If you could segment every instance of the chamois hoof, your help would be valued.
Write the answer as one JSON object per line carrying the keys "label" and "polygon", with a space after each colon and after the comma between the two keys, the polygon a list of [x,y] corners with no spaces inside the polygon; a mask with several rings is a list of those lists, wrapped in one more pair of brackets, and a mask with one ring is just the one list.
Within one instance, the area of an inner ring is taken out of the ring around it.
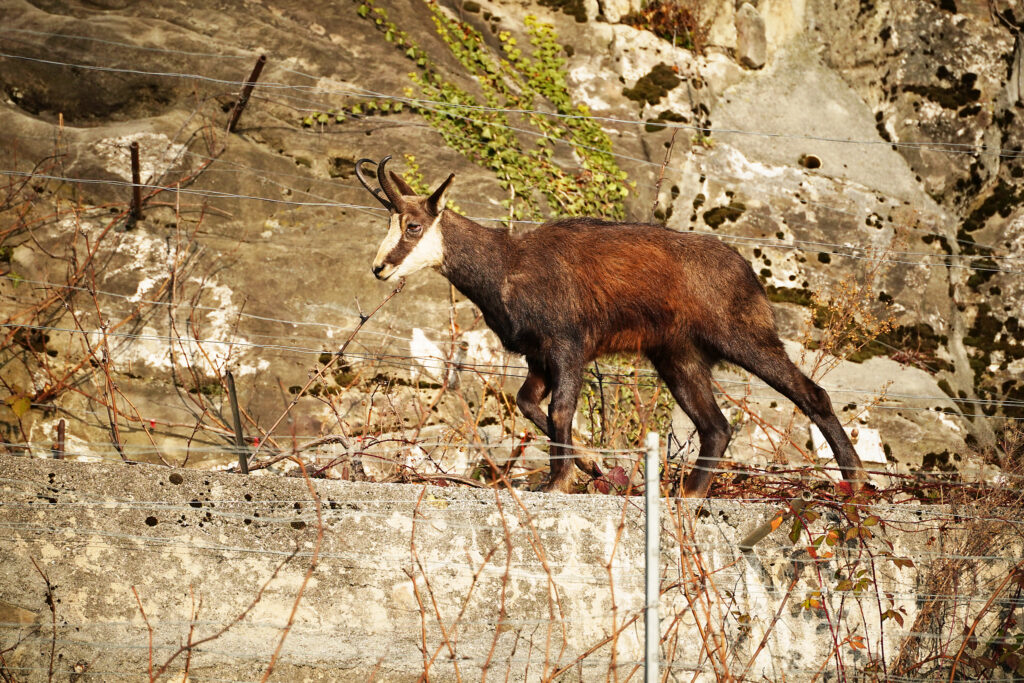
{"label": "chamois hoof", "polygon": [[851,496],[862,491],[873,491],[875,488],[867,472],[862,469],[858,469],[853,475],[836,483],[835,487],[837,491],[844,495]]}
{"label": "chamois hoof", "polygon": [[569,479],[563,479],[559,480],[549,480],[542,485],[538,490],[539,492],[548,493],[564,493],[568,494],[573,492],[572,487],[572,481]]}

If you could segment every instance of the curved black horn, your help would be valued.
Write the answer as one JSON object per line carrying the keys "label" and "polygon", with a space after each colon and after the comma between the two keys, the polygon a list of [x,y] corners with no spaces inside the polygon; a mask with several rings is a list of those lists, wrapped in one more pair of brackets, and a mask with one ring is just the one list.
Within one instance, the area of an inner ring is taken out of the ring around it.
{"label": "curved black horn", "polygon": [[372,159],[362,158],[355,162],[355,172],[360,183],[372,194],[390,211],[395,211],[394,205],[382,194],[381,189],[372,187],[362,172],[362,165],[366,163],[375,163]]}
{"label": "curved black horn", "polygon": [[401,195],[395,188],[385,172],[386,163],[393,158],[389,155],[382,159],[378,165],[376,170],[378,182],[392,205],[397,208],[402,204]]}

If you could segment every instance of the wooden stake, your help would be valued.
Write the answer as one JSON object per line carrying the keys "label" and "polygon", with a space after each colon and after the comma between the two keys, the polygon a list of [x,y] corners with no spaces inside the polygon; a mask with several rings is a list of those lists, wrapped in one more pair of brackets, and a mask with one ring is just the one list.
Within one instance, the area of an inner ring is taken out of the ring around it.
{"label": "wooden stake", "polygon": [[133,141],[130,146],[133,192],[131,210],[131,214],[133,221],[142,221],[141,194],[140,166],[139,151],[140,149],[138,141]]}
{"label": "wooden stake", "polygon": [[266,55],[260,55],[250,75],[248,80],[243,87],[241,93],[232,110],[227,129],[228,132],[234,132],[236,125],[250,97],[252,91],[259,77],[266,62]]}

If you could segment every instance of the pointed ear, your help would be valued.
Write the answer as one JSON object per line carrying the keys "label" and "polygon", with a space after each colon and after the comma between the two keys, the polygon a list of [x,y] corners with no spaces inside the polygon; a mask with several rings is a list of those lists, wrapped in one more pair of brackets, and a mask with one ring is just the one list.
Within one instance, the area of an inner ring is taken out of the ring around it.
{"label": "pointed ear", "polygon": [[389,175],[393,183],[403,196],[416,196],[417,193],[413,190],[403,178],[392,171],[388,171]]}
{"label": "pointed ear", "polygon": [[428,209],[433,215],[437,216],[444,210],[446,201],[446,195],[454,178],[454,174],[450,174],[446,180],[431,194],[427,201],[427,205]]}

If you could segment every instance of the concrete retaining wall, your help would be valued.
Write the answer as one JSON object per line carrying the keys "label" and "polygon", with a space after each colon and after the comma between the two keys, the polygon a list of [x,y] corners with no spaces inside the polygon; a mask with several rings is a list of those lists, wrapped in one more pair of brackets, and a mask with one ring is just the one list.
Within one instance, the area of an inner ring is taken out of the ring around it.
{"label": "concrete retaining wall", "polygon": [[[613,670],[639,681],[643,634],[643,580],[642,498],[495,492],[462,488],[316,481],[323,531],[319,555],[274,672],[276,680],[416,680],[427,667],[432,680],[545,680],[599,680]],[[258,680],[274,654],[318,545],[317,509],[305,479],[238,475],[137,465],[87,464],[0,455],[0,523],[4,548],[0,565],[0,669],[22,680],[92,680],[144,679],[187,643],[221,634],[174,658],[166,671],[180,679],[187,665],[190,680]],[[914,587],[967,529],[964,517],[954,520],[946,508],[880,504],[859,511],[866,542],[821,543],[814,560],[806,546],[832,529],[844,537],[857,527],[841,510],[815,504],[820,517],[794,547],[788,520],[745,556],[736,541],[783,506],[713,500],[699,506],[687,501],[665,514],[662,560],[663,659],[674,680],[746,675],[750,680],[806,680],[822,669],[825,681],[879,662],[883,644],[890,664],[914,622],[920,596]],[[1009,546],[1001,556],[971,562],[979,580],[1004,571],[1021,549]],[[45,574],[52,588],[54,612],[48,607]],[[889,608],[898,611],[900,619],[878,617]],[[967,576],[959,589],[971,596]]]}

